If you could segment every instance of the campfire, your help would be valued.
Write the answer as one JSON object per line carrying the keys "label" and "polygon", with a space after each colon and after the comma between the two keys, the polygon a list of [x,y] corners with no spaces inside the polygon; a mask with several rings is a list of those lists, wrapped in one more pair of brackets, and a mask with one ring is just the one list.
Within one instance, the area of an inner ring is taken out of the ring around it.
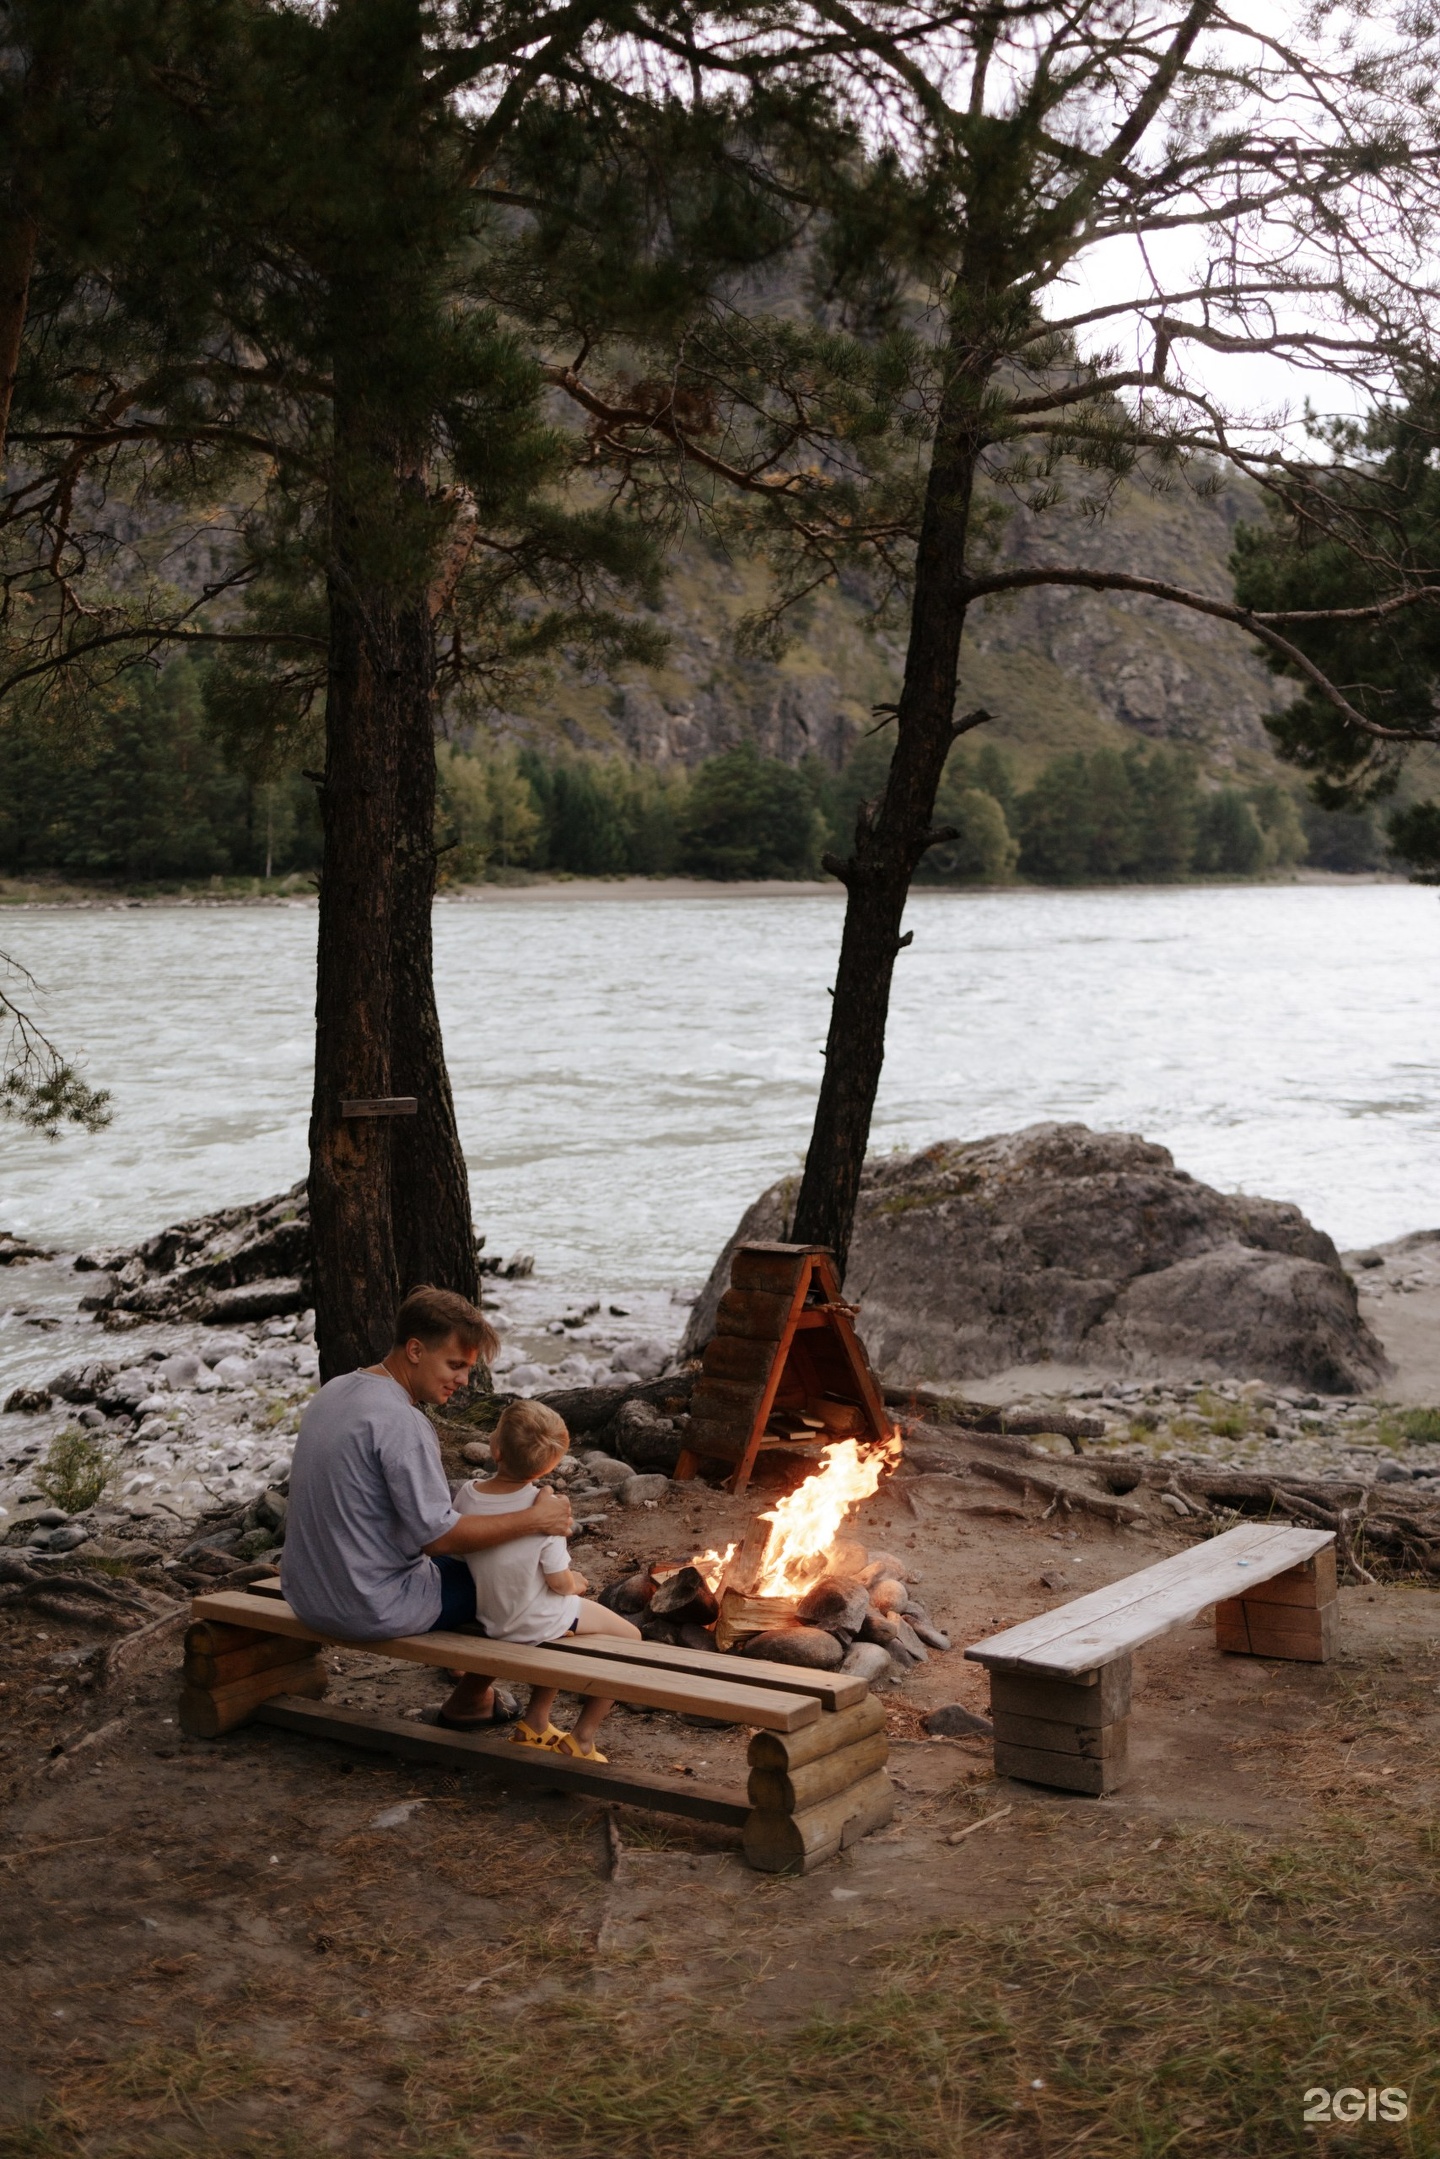
{"label": "campfire", "polygon": [[732,1651],[823,1669],[851,1668],[872,1679],[924,1660],[927,1646],[948,1650],[949,1641],[915,1597],[909,1571],[895,1555],[874,1552],[841,1531],[851,1510],[872,1495],[901,1458],[901,1436],[894,1429],[886,1443],[866,1446],[847,1438],[824,1447],[819,1468],[769,1509],[754,1515],[740,1543],[701,1553],[679,1568],[643,1570],[616,1588],[615,1607],[637,1617],[648,1638],[688,1647]]}

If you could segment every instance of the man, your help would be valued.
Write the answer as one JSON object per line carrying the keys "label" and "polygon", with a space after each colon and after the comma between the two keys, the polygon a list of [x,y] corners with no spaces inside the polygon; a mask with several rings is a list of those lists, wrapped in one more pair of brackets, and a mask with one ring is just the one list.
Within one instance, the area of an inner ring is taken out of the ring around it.
{"label": "man", "polygon": [[[457,1294],[426,1285],[411,1291],[396,1313],[393,1346],[381,1363],[334,1378],[321,1388],[303,1417],[293,1456],[281,1577],[284,1594],[296,1614],[319,1633],[356,1642],[475,1626],[475,1583],[463,1555],[539,1534],[565,1536],[572,1521],[568,1500],[544,1491],[524,1513],[459,1515],[453,1507],[435,1432],[421,1405],[443,1406],[467,1379],[481,1353],[489,1363],[499,1340],[479,1309]],[[490,1680],[466,1675],[442,1707],[441,1721],[472,1729],[491,1720]]]}

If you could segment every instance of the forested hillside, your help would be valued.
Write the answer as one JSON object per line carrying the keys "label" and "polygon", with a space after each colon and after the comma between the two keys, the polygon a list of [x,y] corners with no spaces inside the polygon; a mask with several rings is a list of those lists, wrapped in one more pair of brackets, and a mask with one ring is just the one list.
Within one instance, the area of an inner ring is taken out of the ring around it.
{"label": "forested hillside", "polygon": [[[847,846],[858,802],[882,787],[891,732],[873,713],[897,694],[902,642],[856,581],[824,589],[787,623],[788,643],[778,658],[742,657],[736,633],[767,596],[762,567],[694,541],[676,549],[652,620],[667,642],[663,661],[602,672],[555,663],[509,711],[447,716],[438,752],[441,879],[448,884],[525,873],[802,877],[819,875],[821,854]],[[1052,589],[977,608],[968,632],[961,695],[993,718],[954,752],[938,808],[957,839],[932,851],[920,873],[925,881],[1066,883],[1254,875],[1299,864],[1361,872],[1386,860],[1375,815],[1322,813],[1272,754],[1263,721],[1287,696],[1240,632],[1156,603]],[[69,728],[20,698],[0,716],[0,875],[152,882],[314,873],[321,849],[315,789],[304,773],[320,753],[299,736],[281,770],[251,757],[234,724],[233,682],[220,666],[184,657],[124,670]],[[1223,596],[1236,523],[1260,510],[1236,491],[1207,496],[1182,483],[1167,495],[1128,485],[1103,517],[1071,514],[1067,553],[1097,564],[1143,562],[1149,572]],[[1000,551],[1027,560],[1038,550],[1033,521],[1022,509],[1005,520]]]}

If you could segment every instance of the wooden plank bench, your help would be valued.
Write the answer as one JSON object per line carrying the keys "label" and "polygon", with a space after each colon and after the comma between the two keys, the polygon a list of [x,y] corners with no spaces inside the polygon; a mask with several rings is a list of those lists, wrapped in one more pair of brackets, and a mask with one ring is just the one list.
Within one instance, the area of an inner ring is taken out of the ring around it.
{"label": "wooden plank bench", "polygon": [[499,1642],[470,1633],[436,1632],[389,1641],[334,1644],[376,1655],[713,1719],[750,1728],[748,1789],[744,1794],[684,1778],[568,1759],[488,1734],[472,1735],[320,1705],[328,1680],[321,1652],[332,1640],[314,1632],[266,1582],[246,1591],[216,1591],[193,1599],[178,1720],[188,1737],[214,1738],[252,1719],[414,1759],[469,1766],[555,1788],[741,1826],[747,1859],[764,1872],[807,1872],[889,1819],[893,1811],[883,1707],[861,1679],[758,1660],[604,1637],[574,1637],[538,1647]]}
{"label": "wooden plank bench", "polygon": [[990,1669],[996,1774],[1098,1795],[1125,1781],[1132,1652],[1215,1605],[1216,1647],[1224,1652],[1303,1661],[1325,1661],[1333,1651],[1337,1608],[1334,1533],[1249,1523],[966,1648],[965,1657]]}

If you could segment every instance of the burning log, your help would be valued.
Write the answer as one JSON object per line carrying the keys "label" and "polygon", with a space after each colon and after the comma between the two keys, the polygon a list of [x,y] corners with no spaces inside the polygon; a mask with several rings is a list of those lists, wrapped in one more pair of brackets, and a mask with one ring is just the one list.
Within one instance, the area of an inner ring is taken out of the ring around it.
{"label": "burning log", "polygon": [[647,1611],[656,1593],[657,1586],[649,1570],[643,1569],[609,1586],[597,1600],[623,1616],[634,1618]]}
{"label": "burning log", "polygon": [[864,1450],[852,1439],[825,1447],[822,1468],[790,1492],[774,1508],[753,1518],[741,1546],[725,1567],[719,1590],[719,1616],[716,1632],[717,1647],[727,1649],[747,1634],[766,1631],[796,1618],[801,1601],[832,1568],[831,1553],[848,1510],[874,1493],[884,1472],[899,1458],[898,1434],[887,1447]]}
{"label": "burning log", "polygon": [[654,1618],[668,1620],[679,1628],[688,1623],[704,1628],[714,1623],[718,1612],[718,1601],[698,1567],[687,1564],[654,1589],[649,1602],[649,1611]]}
{"label": "burning log", "polygon": [[[751,1518],[744,1539],[726,1569],[719,1592],[714,1646],[724,1652],[751,1634],[769,1631],[795,1618],[800,1596],[784,1587],[784,1569],[769,1563],[770,1547],[781,1542],[778,1525],[773,1515],[759,1515]],[[763,1594],[760,1587],[768,1578],[778,1585],[768,1594]]]}
{"label": "burning log", "polygon": [[852,1638],[858,1634],[871,1602],[870,1591],[859,1581],[828,1572],[801,1600],[797,1609],[797,1616],[801,1622],[828,1629],[831,1633]]}
{"label": "burning log", "polygon": [[839,1534],[846,1513],[876,1490],[881,1477],[899,1458],[897,1434],[886,1447],[863,1449],[851,1440],[826,1447],[822,1467],[772,1508],[751,1518],[740,1545],[701,1554],[673,1574],[636,1576],[606,1592],[605,1602],[636,1613],[647,1639],[713,1648],[821,1670],[840,1668],[873,1681],[926,1660],[926,1645],[945,1651],[951,1644],[910,1591],[906,1566],[891,1553],[867,1554],[864,1546]]}

